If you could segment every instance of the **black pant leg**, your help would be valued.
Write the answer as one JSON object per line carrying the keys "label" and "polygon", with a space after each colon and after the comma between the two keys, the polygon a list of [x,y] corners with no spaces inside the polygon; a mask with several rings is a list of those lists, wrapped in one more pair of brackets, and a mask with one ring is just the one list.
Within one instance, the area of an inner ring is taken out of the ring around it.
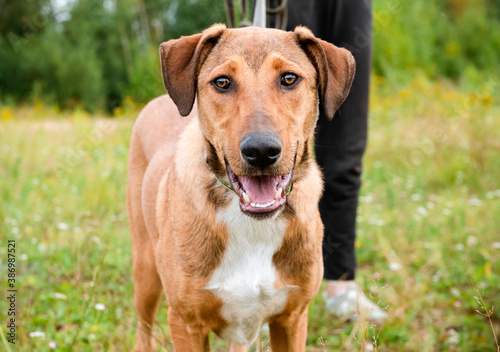
{"label": "black pant leg", "polygon": [[356,216],[359,190],[361,183],[361,160],[366,146],[369,84],[371,61],[372,12],[370,0],[313,0],[307,1],[289,0],[289,30],[300,24],[310,28],[317,36],[338,46],[347,47],[353,54],[356,61],[356,74],[349,96],[342,105],[332,121],[328,121],[324,116],[320,116],[316,132],[316,158],[323,171],[325,182],[325,190],[319,205],[322,220],[325,226],[323,253],[325,273],[324,277],[331,280],[342,279],[353,280],[355,275],[356,264],[354,247],[356,231]]}

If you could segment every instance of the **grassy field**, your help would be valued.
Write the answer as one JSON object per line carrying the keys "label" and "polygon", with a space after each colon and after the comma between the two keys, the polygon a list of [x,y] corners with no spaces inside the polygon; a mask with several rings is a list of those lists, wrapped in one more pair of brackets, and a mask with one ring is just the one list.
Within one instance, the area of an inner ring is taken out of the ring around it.
{"label": "grassy field", "polygon": [[[359,267],[358,280],[366,292],[387,309],[389,317],[385,325],[376,327],[361,321],[353,325],[328,316],[319,294],[310,309],[308,351],[497,351],[493,331],[500,332],[500,256],[500,121],[499,82],[486,81],[473,89],[463,83],[458,85],[417,79],[398,89],[375,77],[371,105],[369,146],[365,158],[357,247]],[[125,190],[127,150],[134,114],[114,118],[92,117],[80,112],[65,114],[40,106],[29,108],[0,107],[0,231],[3,254],[7,251],[6,239],[16,240],[18,302],[18,334],[15,348],[4,340],[0,341],[1,350],[14,351],[47,351],[52,349],[74,351],[131,351],[135,326],[135,314],[132,301],[131,250],[125,205]],[[172,351],[166,319],[166,302],[162,302],[156,334],[163,351]],[[490,322],[484,310],[474,297],[483,297],[487,309],[495,306]],[[0,256],[1,272],[6,273],[6,254]],[[1,299],[0,307],[3,318],[7,310],[6,299]],[[222,351],[222,342],[214,338],[215,351]],[[2,318],[2,337],[6,335],[6,319]],[[267,339],[263,334],[261,341],[265,347]]]}

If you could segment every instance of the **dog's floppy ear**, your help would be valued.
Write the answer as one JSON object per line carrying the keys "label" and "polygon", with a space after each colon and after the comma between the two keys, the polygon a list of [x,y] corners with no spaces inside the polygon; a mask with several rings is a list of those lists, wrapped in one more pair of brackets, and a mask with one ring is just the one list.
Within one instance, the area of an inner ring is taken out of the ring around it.
{"label": "dog's floppy ear", "polygon": [[209,28],[202,33],[167,41],[160,45],[160,56],[162,73],[164,85],[168,93],[176,105],[181,115],[186,117],[191,111],[195,100],[197,85],[197,77],[201,66],[208,54],[227,27],[222,24],[218,24]]}
{"label": "dog's floppy ear", "polygon": [[301,26],[297,26],[294,31],[297,37],[299,45],[302,47],[317,70],[321,95],[324,111],[328,119],[332,119],[336,111],[347,97],[355,74],[355,61],[352,55],[348,50],[341,48],[315,37],[310,30]]}

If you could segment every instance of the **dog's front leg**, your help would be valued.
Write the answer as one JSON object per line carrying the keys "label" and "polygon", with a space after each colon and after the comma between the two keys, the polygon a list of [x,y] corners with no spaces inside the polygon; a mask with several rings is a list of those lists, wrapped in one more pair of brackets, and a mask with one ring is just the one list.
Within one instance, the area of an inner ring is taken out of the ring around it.
{"label": "dog's front leg", "polygon": [[301,352],[305,351],[307,332],[307,319],[308,311],[307,306],[301,311],[294,311],[288,314],[284,314],[276,317],[269,323],[271,348],[273,352]]}
{"label": "dog's front leg", "polygon": [[210,348],[208,336],[208,332],[204,332],[202,329],[190,328],[187,326],[185,321],[169,306],[168,313],[168,321],[173,344],[175,352],[206,352],[210,351]]}

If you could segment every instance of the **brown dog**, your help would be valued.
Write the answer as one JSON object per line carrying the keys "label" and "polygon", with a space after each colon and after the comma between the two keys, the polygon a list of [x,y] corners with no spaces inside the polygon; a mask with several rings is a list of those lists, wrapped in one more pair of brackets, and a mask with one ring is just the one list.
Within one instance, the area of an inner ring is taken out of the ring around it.
{"label": "brown dog", "polygon": [[[322,188],[321,174],[311,155],[311,143],[318,114],[319,94],[322,100],[326,115],[331,118],[348,93],[354,74],[354,59],[348,51],[318,39],[306,28],[298,27],[292,32],[258,28],[228,29],[223,25],[215,25],[202,33],[162,43],[160,50],[164,82],[169,95],[156,98],[143,109],[135,125],[130,146],[127,192],[127,203],[132,236],[135,304],[139,317],[135,351],[154,351],[153,326],[163,286],[169,303],[168,320],[175,351],[209,351],[208,335],[211,330],[229,342],[229,351],[245,351],[255,340],[263,323],[269,322],[272,351],[305,351],[308,305],[318,291],[323,275],[322,250],[323,228],[317,206]],[[193,108],[197,96],[197,108]]]}

